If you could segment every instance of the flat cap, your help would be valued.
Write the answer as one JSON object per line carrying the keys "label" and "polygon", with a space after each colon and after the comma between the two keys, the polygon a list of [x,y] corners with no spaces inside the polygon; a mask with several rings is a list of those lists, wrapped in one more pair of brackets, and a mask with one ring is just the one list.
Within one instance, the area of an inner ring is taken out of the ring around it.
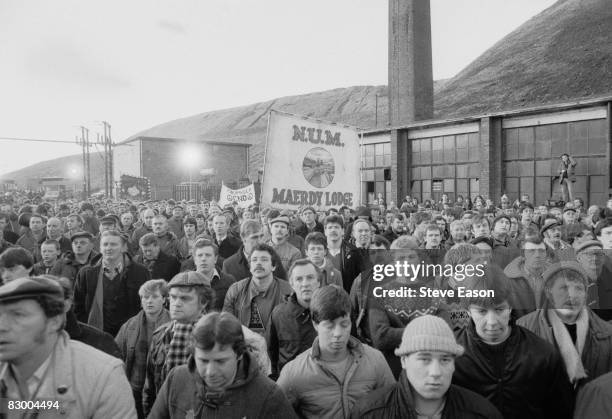
{"label": "flat cap", "polygon": [[313,206],[306,206],[305,207],[301,209],[300,214],[302,214],[307,211],[311,211],[315,214],[317,213]]}
{"label": "flat cap", "polygon": [[540,230],[540,234],[542,234],[546,231],[551,228],[560,226],[561,225],[557,220],[553,218],[548,218],[550,219],[546,219],[543,226],[542,226]]}
{"label": "flat cap", "polygon": [[290,219],[286,216],[280,215],[276,217],[269,220],[269,224],[272,225],[275,223],[280,222],[285,223],[288,227],[290,224]]}
{"label": "flat cap", "polygon": [[178,274],[174,276],[168,285],[169,288],[178,287],[208,286],[211,287],[211,281],[207,279],[204,275],[195,271],[186,271]]}
{"label": "flat cap", "polygon": [[43,277],[22,277],[9,282],[4,285],[0,286],[0,302],[16,301],[26,299],[30,299],[41,296],[45,296],[64,302],[64,295],[61,286],[55,281],[51,279]]}
{"label": "flat cap", "polygon": [[112,215],[106,215],[100,219],[100,224],[118,224],[118,220],[116,216]]}
{"label": "flat cap", "polygon": [[93,240],[94,236],[90,233],[87,231],[80,231],[72,234],[70,237],[71,242],[78,238],[86,238],[90,240]]}

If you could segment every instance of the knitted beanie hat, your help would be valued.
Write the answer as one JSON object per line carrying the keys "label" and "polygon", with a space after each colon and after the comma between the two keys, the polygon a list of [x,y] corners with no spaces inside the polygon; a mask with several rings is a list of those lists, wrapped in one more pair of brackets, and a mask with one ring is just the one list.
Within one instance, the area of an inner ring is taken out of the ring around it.
{"label": "knitted beanie hat", "polygon": [[437,351],[444,352],[459,356],[464,353],[464,348],[458,344],[449,325],[441,318],[431,315],[425,315],[416,318],[409,323],[404,329],[400,346],[395,351],[395,355],[399,356],[408,355],[415,352],[422,351]]}

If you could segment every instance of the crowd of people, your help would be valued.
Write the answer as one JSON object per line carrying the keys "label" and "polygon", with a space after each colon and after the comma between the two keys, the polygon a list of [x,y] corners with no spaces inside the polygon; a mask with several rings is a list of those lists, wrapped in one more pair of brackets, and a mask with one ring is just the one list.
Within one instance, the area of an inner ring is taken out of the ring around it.
{"label": "crowd of people", "polygon": [[[381,199],[365,207],[291,210],[191,202],[96,199],[52,202],[25,196],[7,197],[0,205],[0,396],[3,415],[78,418],[250,418],[600,418],[612,416],[612,214],[612,199],[603,207],[584,207],[583,200],[535,205],[526,194],[513,202],[504,194],[497,204],[479,195],[473,199],[443,195],[439,202],[406,197],[398,204]],[[396,273],[376,279],[377,266],[392,266],[397,263],[451,267],[408,277]],[[408,289],[417,296],[396,296]],[[465,266],[481,267],[469,274]]]}

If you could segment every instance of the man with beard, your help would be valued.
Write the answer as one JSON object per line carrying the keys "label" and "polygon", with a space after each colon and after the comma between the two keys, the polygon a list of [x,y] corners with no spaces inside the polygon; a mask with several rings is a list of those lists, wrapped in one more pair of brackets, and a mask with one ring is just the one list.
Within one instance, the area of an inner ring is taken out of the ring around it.
{"label": "man with beard", "polygon": [[558,348],[563,360],[569,380],[576,390],[580,389],[584,384],[612,370],[612,325],[604,321],[589,309],[587,299],[589,280],[587,274],[577,262],[562,261],[549,267],[543,274],[545,286],[545,302],[542,308],[519,319],[517,323],[533,332]]}
{"label": "man with beard", "polygon": [[277,378],[284,365],[312,346],[316,333],[313,327],[309,307],[314,291],[322,285],[315,264],[307,259],[298,259],[289,269],[289,282],[293,290],[291,296],[284,302],[273,309],[271,322],[266,338],[269,346],[268,351],[272,365],[272,377]]}
{"label": "man with beard", "polygon": [[226,273],[217,271],[218,248],[210,239],[198,239],[195,243],[193,251],[193,258],[196,271],[204,276],[211,284],[211,286],[215,293],[215,297],[211,308],[218,311],[222,310],[226,294],[229,288],[236,280],[234,277]]}
{"label": "man with beard", "polygon": [[403,370],[398,383],[375,391],[358,401],[351,414],[352,419],[379,419],[458,418],[476,418],[503,419],[497,409],[483,397],[467,389],[451,384],[456,358],[463,354],[464,348],[457,344],[452,332],[443,319],[429,315],[425,315],[412,321],[404,329],[400,346],[395,350],[395,354],[400,357]]}
{"label": "man with beard", "polygon": [[222,310],[231,313],[238,318],[243,325],[263,336],[269,328],[273,309],[293,292],[287,281],[274,277],[276,266],[273,257],[275,252],[269,245],[259,244],[253,247],[250,257],[250,267],[252,276],[232,284],[227,292]]}
{"label": "man with beard", "polygon": [[377,350],[360,342],[351,335],[350,302],[348,294],[341,288],[333,285],[329,285],[315,290],[310,303],[310,309],[313,325],[317,335],[311,347],[284,366],[277,382],[284,391],[297,414],[304,418],[326,418],[347,417],[358,399],[377,389],[394,383],[393,376],[382,354]]}
{"label": "man with beard", "polygon": [[151,279],[149,271],[143,266],[133,261],[129,255],[123,252],[126,244],[125,237],[116,231],[112,230],[103,232],[101,239],[102,258],[100,262],[95,265],[82,268],[77,275],[76,279],[74,305],[75,313],[79,321],[89,324],[115,336],[123,323],[138,313],[139,301],[138,290],[143,283]]}
{"label": "man with beard", "polygon": [[195,323],[209,310],[214,297],[214,292],[210,286],[210,282],[199,273],[190,271],[177,274],[168,285],[169,289],[170,317],[171,321],[158,328],[153,334],[147,358],[146,375],[143,391],[143,411],[146,418],[154,402],[158,393],[169,372],[176,366],[186,364],[192,351],[191,344],[191,336]]}

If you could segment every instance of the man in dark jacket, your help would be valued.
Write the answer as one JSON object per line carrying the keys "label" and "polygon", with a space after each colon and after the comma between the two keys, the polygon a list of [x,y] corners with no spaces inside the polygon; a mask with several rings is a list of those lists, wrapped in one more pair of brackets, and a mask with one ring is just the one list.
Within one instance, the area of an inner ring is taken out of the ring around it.
{"label": "man in dark jacket", "polygon": [[324,228],[322,224],[316,220],[317,213],[313,207],[306,207],[302,209],[300,216],[301,215],[302,224],[296,229],[295,233],[305,239],[308,234],[313,232],[317,232],[324,233]]}
{"label": "man in dark jacket", "polygon": [[309,308],[313,292],[321,285],[320,278],[314,263],[307,259],[298,259],[291,267],[289,273],[289,282],[293,290],[291,296],[283,303],[273,309],[270,327],[267,332],[268,351],[272,366],[272,377],[277,378],[283,366],[304,351],[311,347],[317,334],[313,326]]}
{"label": "man in dark jacket", "polygon": [[51,275],[67,278],[74,282],[77,274],[82,267],[95,265],[101,259],[101,255],[93,251],[93,235],[85,231],[75,233],[71,237],[72,251],[64,254],[54,265],[50,272]]}
{"label": "man in dark jacket", "polygon": [[155,279],[163,279],[169,282],[180,270],[180,262],[176,257],[168,255],[161,251],[158,237],[152,232],[141,237],[139,244],[140,248],[140,254],[133,259],[147,268],[151,274],[151,277]]}
{"label": "man in dark jacket", "polygon": [[121,326],[131,317],[137,314],[139,310],[140,302],[138,291],[141,285],[150,279],[150,273],[144,266],[135,262],[122,250],[126,244],[125,237],[118,232],[112,230],[103,232],[101,239],[102,260],[94,266],[82,268],[77,275],[75,289],[75,313],[78,320],[98,328],[115,336]]}
{"label": "man in dark jacket", "polygon": [[211,282],[211,286],[215,293],[215,297],[212,306],[212,310],[221,311],[223,307],[225,296],[229,288],[236,280],[232,275],[218,271],[217,266],[218,248],[210,239],[198,239],[194,245],[193,254],[193,259],[195,266],[195,270]]}
{"label": "man in dark jacket", "polygon": [[69,335],[71,339],[82,342],[117,358],[121,358],[121,354],[117,345],[111,335],[84,323],[77,321],[76,317],[73,310],[73,301],[74,297],[73,290],[74,286],[72,281],[64,277],[56,277],[48,274],[47,278],[51,278],[56,281],[63,288],[66,310],[66,323],[64,328]]}
{"label": "man in dark jacket", "polygon": [[579,388],[589,381],[612,370],[612,325],[598,317],[587,305],[587,289],[590,282],[586,273],[576,261],[563,261],[550,266],[543,274],[545,300],[542,308],[519,319],[517,323],[558,348],[565,365],[569,379],[575,388]]}
{"label": "man in dark jacket", "polygon": [[404,329],[400,346],[394,351],[401,359],[403,370],[398,383],[375,391],[358,401],[351,413],[351,418],[358,419],[364,418],[371,419],[381,418],[390,419],[416,419],[420,417],[439,417],[443,419],[468,418],[481,419],[502,419],[501,414],[490,402],[478,394],[450,383],[455,369],[455,358],[464,353],[464,348],[456,343],[451,329],[445,321],[436,316],[426,315],[413,320]]}
{"label": "man in dark jacket", "polygon": [[[240,233],[243,245],[239,248],[237,252],[223,262],[223,272],[232,276],[238,281],[251,276],[250,269],[249,260],[253,247],[258,244],[263,243],[264,237],[261,224],[254,220],[247,220],[240,226]],[[275,276],[282,279],[287,279],[287,274],[278,255],[274,251]]]}
{"label": "man in dark jacket", "polygon": [[170,322],[164,324],[154,331],[147,356],[146,375],[142,395],[143,410],[145,417],[149,414],[157,395],[169,372],[174,368],[187,362],[191,352],[191,334],[196,323],[201,316],[208,311],[212,303],[214,293],[208,280],[202,275],[196,272],[191,271],[178,274],[168,284],[169,290]]}
{"label": "man in dark jacket", "polygon": [[465,354],[456,360],[456,369],[453,379],[453,383],[471,390],[485,397],[497,407],[505,419],[529,419],[543,418],[558,419],[571,418],[573,409],[573,393],[561,358],[553,346],[528,330],[514,324],[511,318],[513,299],[512,290],[505,279],[492,275],[484,277],[480,281],[463,300],[471,319],[469,325],[458,332],[457,342],[465,348]]}
{"label": "man in dark jacket", "polygon": [[194,344],[193,354],[189,359],[187,365],[178,366],[171,371],[159,392],[149,416],[150,419],[167,418],[177,412],[198,412],[200,417],[239,418],[244,417],[265,419],[270,418],[283,418],[292,419],[296,417],[287,399],[280,388],[258,370],[257,363],[246,349],[245,339],[240,322],[229,313],[210,313],[199,320],[194,329],[193,336]]}
{"label": "man in dark jacket", "polygon": [[242,244],[240,240],[230,234],[227,216],[223,214],[219,214],[213,217],[214,242],[219,247],[219,255],[226,259],[232,256],[238,251]]}

